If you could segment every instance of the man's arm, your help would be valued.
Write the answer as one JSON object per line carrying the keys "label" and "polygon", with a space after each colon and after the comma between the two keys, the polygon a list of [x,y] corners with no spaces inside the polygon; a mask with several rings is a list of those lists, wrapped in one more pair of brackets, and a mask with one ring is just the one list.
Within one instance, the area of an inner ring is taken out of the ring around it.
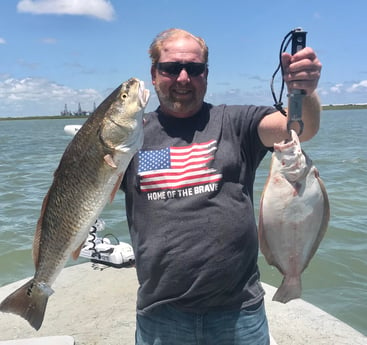
{"label": "man's arm", "polygon": [[[306,141],[312,138],[318,132],[320,121],[320,117],[321,105],[316,90],[320,76],[322,66],[315,53],[311,48],[307,47],[292,56],[287,53],[283,53],[282,58],[284,77],[289,93],[294,89],[303,89],[307,93],[303,99],[302,110],[302,120],[304,124],[304,130],[299,140]],[[263,143],[267,147],[271,147],[275,144],[290,137],[287,129],[287,118],[279,112],[275,112],[264,117],[260,122],[258,129],[259,136]]]}

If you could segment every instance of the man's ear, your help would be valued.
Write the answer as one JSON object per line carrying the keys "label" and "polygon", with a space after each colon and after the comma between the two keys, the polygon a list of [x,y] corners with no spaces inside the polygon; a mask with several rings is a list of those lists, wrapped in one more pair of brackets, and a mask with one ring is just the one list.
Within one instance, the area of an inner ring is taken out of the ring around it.
{"label": "man's ear", "polygon": [[151,76],[152,84],[155,85],[156,74],[157,70],[155,66],[153,64],[151,67]]}

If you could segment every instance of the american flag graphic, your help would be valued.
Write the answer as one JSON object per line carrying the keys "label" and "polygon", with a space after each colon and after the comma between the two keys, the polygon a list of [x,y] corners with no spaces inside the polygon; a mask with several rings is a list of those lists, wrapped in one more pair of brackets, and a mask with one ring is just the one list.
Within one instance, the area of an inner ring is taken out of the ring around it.
{"label": "american flag graphic", "polygon": [[214,159],[214,154],[217,149],[215,139],[205,143],[181,147],[170,147],[159,150],[139,151],[139,161],[138,174],[140,177],[140,187],[142,192],[155,191],[165,189],[176,189],[215,182],[219,181],[223,175],[216,173],[216,169],[209,168],[208,163]]}

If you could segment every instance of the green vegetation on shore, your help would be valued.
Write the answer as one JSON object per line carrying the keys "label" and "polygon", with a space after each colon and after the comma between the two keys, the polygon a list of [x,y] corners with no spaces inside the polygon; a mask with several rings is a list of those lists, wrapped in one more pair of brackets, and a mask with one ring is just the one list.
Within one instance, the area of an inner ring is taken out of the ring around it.
{"label": "green vegetation on shore", "polygon": [[352,110],[363,109],[367,109],[367,104],[341,104],[335,105],[331,104],[329,105],[322,105],[322,110]]}

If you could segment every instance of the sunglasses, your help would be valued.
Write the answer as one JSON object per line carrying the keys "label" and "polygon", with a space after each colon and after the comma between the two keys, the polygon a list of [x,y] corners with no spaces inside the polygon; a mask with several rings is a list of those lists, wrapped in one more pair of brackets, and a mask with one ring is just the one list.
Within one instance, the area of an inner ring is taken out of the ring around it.
{"label": "sunglasses", "polygon": [[208,65],[204,63],[188,62],[190,63],[168,62],[162,62],[156,64],[157,69],[164,75],[174,76],[178,76],[181,73],[182,69],[185,69],[188,75],[192,77],[195,77],[200,75],[206,70],[207,66]]}

